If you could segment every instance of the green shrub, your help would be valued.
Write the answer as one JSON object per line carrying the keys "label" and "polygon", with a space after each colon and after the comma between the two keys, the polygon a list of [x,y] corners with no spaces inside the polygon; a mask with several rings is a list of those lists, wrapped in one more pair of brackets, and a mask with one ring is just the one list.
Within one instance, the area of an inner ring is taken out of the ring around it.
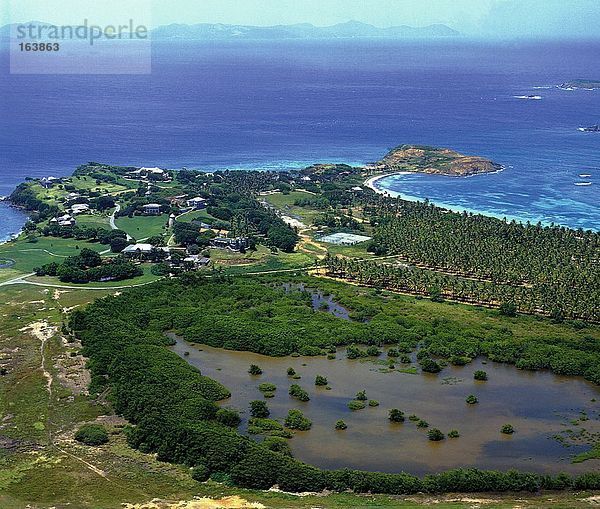
{"label": "green shrub", "polygon": [[75,435],[76,440],[87,445],[94,446],[103,445],[109,441],[109,436],[105,427],[99,424],[86,424],[79,428]]}
{"label": "green shrub", "polygon": [[501,433],[506,434],[511,434],[515,433],[515,431],[514,427],[510,424],[504,424],[501,428]]}
{"label": "green shrub", "polygon": [[485,370],[478,370],[474,372],[474,379],[478,381],[484,381],[488,380],[488,376]]}
{"label": "green shrub", "polygon": [[267,405],[264,401],[260,400],[254,400],[250,402],[250,416],[257,418],[265,418],[270,415],[270,411]]}
{"label": "green shrub", "polygon": [[427,433],[428,439],[431,441],[440,441],[444,439],[445,437],[444,435],[439,429],[435,428],[431,428]]}
{"label": "green shrub", "polygon": [[366,405],[365,401],[359,400],[351,400],[347,405],[350,410],[355,411],[363,409],[367,406]]}
{"label": "green shrub", "polygon": [[335,424],[335,429],[338,430],[343,430],[347,429],[347,424],[342,420],[337,420]]}
{"label": "green shrub", "polygon": [[471,405],[476,404],[478,403],[478,399],[475,395],[471,394],[467,396],[465,402]]}
{"label": "green shrub", "polygon": [[289,391],[289,395],[301,401],[305,402],[310,400],[310,398],[308,392],[298,385],[293,383],[290,387]]}
{"label": "green shrub", "polygon": [[305,431],[311,429],[312,423],[309,419],[305,417],[301,411],[296,409],[292,409],[288,411],[288,414],[285,420],[285,426],[290,429]]}
{"label": "green shrub", "polygon": [[398,409],[394,408],[395,409],[390,409],[389,412],[388,418],[391,422],[398,423],[404,422],[405,420],[404,412]]}
{"label": "green shrub", "polygon": [[268,450],[276,452],[284,455],[292,458],[292,454],[290,446],[286,439],[276,436],[267,436],[262,443]]}
{"label": "green shrub", "polygon": [[368,405],[371,407],[375,407],[379,406],[379,401],[375,400],[369,400]]}
{"label": "green shrub", "polygon": [[216,420],[225,425],[234,428],[240,425],[241,419],[237,411],[227,408],[220,408],[216,413]]}
{"label": "green shrub", "polygon": [[460,437],[459,431],[457,430],[452,430],[447,433],[448,438],[456,438]]}
{"label": "green shrub", "polygon": [[292,376],[296,375],[296,371],[291,367],[290,366],[287,370],[287,374],[288,376]]}
{"label": "green shrub", "polygon": [[276,391],[276,385],[272,383],[264,382],[266,383],[261,383],[258,387],[259,391],[264,393],[267,392],[272,392]]}
{"label": "green shrub", "polygon": [[409,421],[416,422],[420,420],[420,419],[416,414],[412,414],[408,417]]}
{"label": "green shrub", "polygon": [[326,377],[321,375],[317,375],[315,379],[315,385],[318,386],[326,386],[328,383],[328,381]]}
{"label": "green shrub", "polygon": [[193,467],[191,471],[191,478],[199,482],[203,482],[208,480],[210,476],[210,469],[202,464],[200,464]]}
{"label": "green shrub", "polygon": [[366,351],[367,356],[376,357],[380,355],[381,355],[381,351],[375,346],[372,345],[367,348]]}
{"label": "green shrub", "polygon": [[355,399],[361,401],[367,401],[368,397],[367,399],[366,391],[364,390],[357,392]]}
{"label": "green shrub", "polygon": [[388,357],[395,358],[399,357],[400,356],[400,352],[395,348],[390,348],[387,352]]}
{"label": "green shrub", "polygon": [[251,364],[248,370],[248,373],[254,376],[257,376],[262,374],[263,372],[261,368],[257,365],[253,364]]}
{"label": "green shrub", "polygon": [[420,428],[427,428],[429,427],[429,423],[423,419],[419,419],[416,424],[417,427]]}
{"label": "green shrub", "polygon": [[422,371],[430,373],[436,373],[440,372],[442,368],[439,363],[429,357],[425,357],[418,360],[421,367]]}

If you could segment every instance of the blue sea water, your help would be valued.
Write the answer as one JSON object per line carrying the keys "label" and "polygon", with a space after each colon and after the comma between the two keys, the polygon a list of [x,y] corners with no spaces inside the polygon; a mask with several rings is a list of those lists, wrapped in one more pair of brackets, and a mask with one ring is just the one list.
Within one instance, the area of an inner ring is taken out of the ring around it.
{"label": "blue sea water", "polygon": [[[0,51],[0,195],[6,195],[27,176],[67,175],[79,164],[90,160],[118,164],[147,165],[175,168],[291,168],[324,161],[363,163],[378,159],[390,148],[406,142],[442,146],[491,158],[507,168],[501,173],[463,179],[417,175],[394,177],[377,183],[380,187],[421,199],[496,215],[599,230],[600,221],[600,133],[580,133],[576,127],[600,122],[600,91],[561,91],[552,86],[572,78],[600,79],[600,42],[515,42],[494,44],[464,40],[425,42],[362,39],[337,41],[182,43],[154,43],[151,75],[10,75],[6,47]],[[24,220],[13,211],[0,203],[0,239]],[[516,95],[541,94],[542,100],[516,99]],[[593,182],[588,186],[575,186],[578,181]],[[582,180],[579,173],[593,175]]]}

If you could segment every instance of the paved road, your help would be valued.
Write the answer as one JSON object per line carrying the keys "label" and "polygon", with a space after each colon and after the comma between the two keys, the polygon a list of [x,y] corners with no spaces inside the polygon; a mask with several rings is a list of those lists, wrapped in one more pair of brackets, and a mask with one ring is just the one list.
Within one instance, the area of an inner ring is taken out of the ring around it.
{"label": "paved road", "polygon": [[[115,215],[120,211],[121,207],[119,203],[116,203],[115,209],[109,218],[109,223],[112,230],[118,229],[118,228],[115,223]],[[126,236],[127,240],[131,240],[133,238],[128,234],[126,232],[127,238]]]}

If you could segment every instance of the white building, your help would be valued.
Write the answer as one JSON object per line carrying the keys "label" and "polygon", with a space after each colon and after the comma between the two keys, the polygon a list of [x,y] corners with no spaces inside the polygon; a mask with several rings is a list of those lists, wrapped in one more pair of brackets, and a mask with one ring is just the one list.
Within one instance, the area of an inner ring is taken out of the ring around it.
{"label": "white building", "polygon": [[149,215],[160,215],[161,213],[161,205],[156,203],[151,203],[149,204],[143,205],[142,209],[143,207],[144,214]]}
{"label": "white building", "polygon": [[190,199],[186,200],[186,205],[195,209],[204,209],[206,206],[207,200],[204,198],[199,197],[195,197]]}
{"label": "white building", "polygon": [[90,207],[88,204],[75,204],[70,207],[70,209],[72,214],[75,215],[84,213],[89,211]]}

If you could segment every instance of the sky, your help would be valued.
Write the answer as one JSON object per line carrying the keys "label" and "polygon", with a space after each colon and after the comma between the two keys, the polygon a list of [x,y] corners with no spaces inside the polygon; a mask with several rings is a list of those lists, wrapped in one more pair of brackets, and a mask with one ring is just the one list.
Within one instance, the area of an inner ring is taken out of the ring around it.
{"label": "sky", "polygon": [[398,25],[424,26],[435,23],[443,23],[468,36],[504,38],[539,37],[549,38],[600,37],[600,0],[169,0],[0,0],[0,24],[37,20],[57,24],[80,24],[86,18],[92,23],[100,25],[115,24],[130,18],[152,26],[174,23],[215,23],[261,25],[290,24],[306,22],[321,26],[356,20],[382,27]]}

